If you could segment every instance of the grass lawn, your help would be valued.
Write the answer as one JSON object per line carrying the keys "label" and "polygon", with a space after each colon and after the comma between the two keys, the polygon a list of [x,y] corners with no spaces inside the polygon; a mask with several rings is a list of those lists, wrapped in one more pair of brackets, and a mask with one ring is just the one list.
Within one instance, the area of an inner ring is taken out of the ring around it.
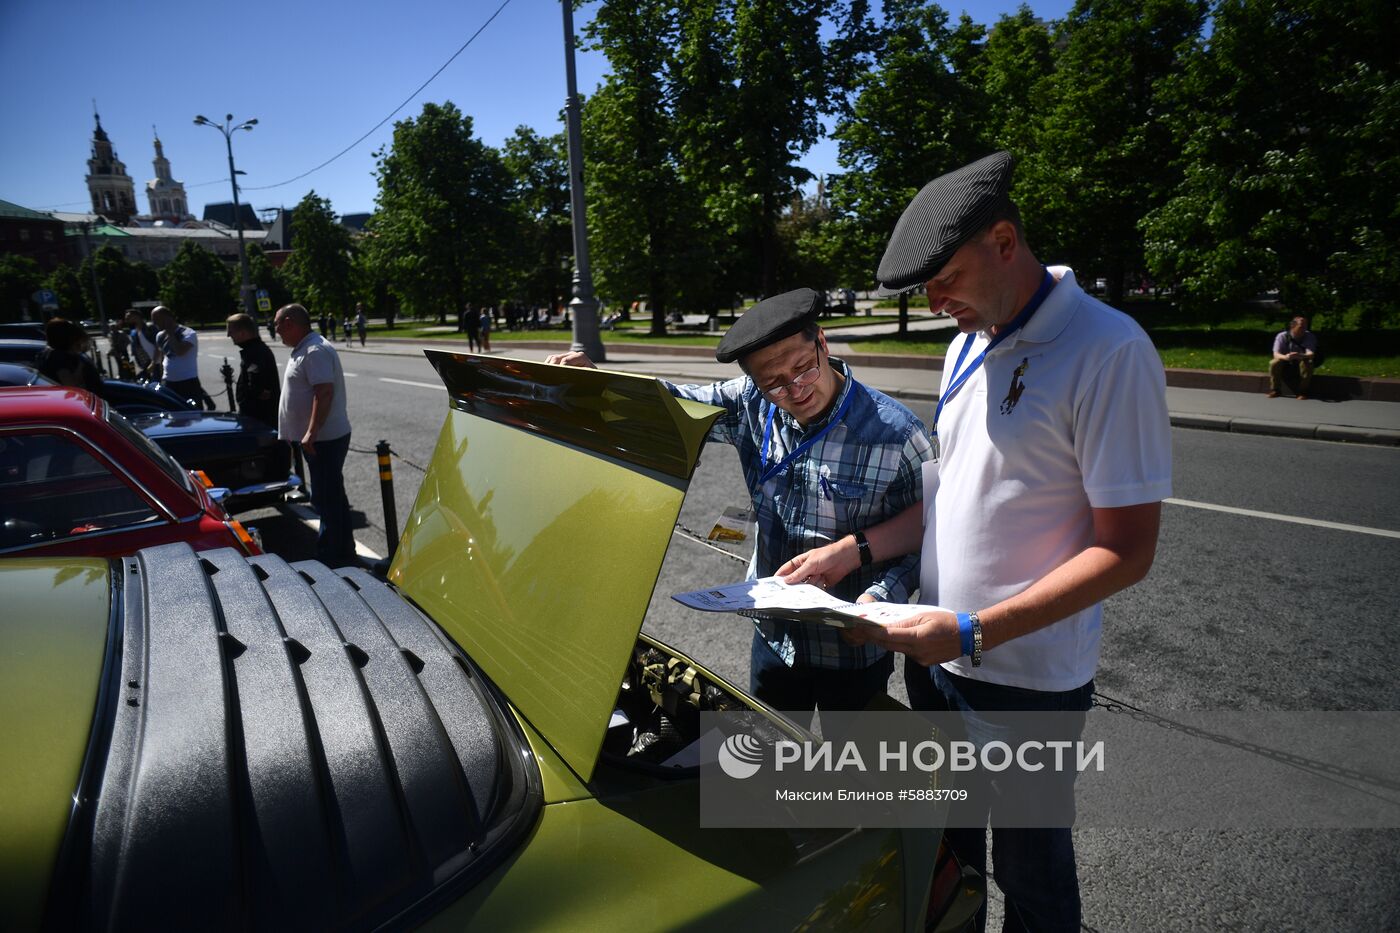
{"label": "grass lawn", "polygon": [[[1147,330],[1167,367],[1267,372],[1274,335],[1285,327],[1290,313],[1278,308],[1244,308],[1230,317],[1179,311],[1165,302],[1128,301],[1126,309]],[[1322,330],[1316,332],[1325,360],[1318,374],[1360,377],[1400,377],[1400,334],[1387,330]]]}
{"label": "grass lawn", "polygon": [[[1275,308],[1244,308],[1229,317],[1181,313],[1166,302],[1129,299],[1125,308],[1149,333],[1167,367],[1266,373],[1273,336],[1286,325],[1287,313]],[[1400,333],[1386,330],[1356,331],[1322,331],[1318,335],[1326,360],[1319,374],[1361,377],[1400,377]],[[922,355],[945,355],[952,331],[915,333],[903,340],[893,335],[837,337],[858,352]],[[718,336],[689,332],[673,332],[664,337],[648,337],[649,320],[633,320],[603,333],[604,342],[662,346],[716,346]],[[434,330],[431,325],[407,321],[390,331],[378,326],[369,328],[372,335],[447,341],[465,340],[465,335]],[[530,331],[492,331],[492,346],[523,340],[568,342],[570,331],[557,327]],[[879,322],[863,315],[823,319],[822,326],[828,330]],[[895,322],[886,317],[892,332]]]}

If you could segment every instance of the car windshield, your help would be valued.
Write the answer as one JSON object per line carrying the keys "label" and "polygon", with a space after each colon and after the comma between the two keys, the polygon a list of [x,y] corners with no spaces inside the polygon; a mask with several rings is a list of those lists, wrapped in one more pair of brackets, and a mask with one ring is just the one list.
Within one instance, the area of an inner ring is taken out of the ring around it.
{"label": "car windshield", "polygon": [[188,492],[193,492],[193,488],[188,472],[182,467],[167,453],[128,422],[126,418],[103,402],[103,407],[106,419],[115,429],[151,460],[164,472]]}

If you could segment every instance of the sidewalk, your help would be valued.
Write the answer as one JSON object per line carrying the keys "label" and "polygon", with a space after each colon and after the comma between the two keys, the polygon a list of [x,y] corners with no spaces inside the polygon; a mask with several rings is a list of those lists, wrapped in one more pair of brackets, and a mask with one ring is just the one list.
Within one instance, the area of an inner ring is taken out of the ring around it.
{"label": "sidewalk", "polygon": [[[1167,402],[1173,426],[1257,434],[1400,446],[1400,403],[1354,399],[1338,401],[1284,397],[1269,400],[1260,392],[1173,385],[1175,375],[1195,372],[1174,370],[1168,372]],[[838,338],[845,329],[830,332],[832,354],[852,364],[858,379],[900,400],[936,401],[942,360],[934,357],[895,357],[855,352]],[[701,347],[655,347],[606,343],[608,355],[604,368],[700,383],[724,380],[740,374],[735,365],[715,362],[712,349]],[[425,347],[465,353],[465,341],[437,342],[380,337],[362,349],[357,346],[342,352],[395,356],[418,356]],[[498,343],[491,355],[541,360],[549,353],[567,350],[567,341],[512,341]],[[925,319],[917,329],[935,329],[950,323]],[[1253,374],[1242,374],[1236,383],[1253,385]]]}

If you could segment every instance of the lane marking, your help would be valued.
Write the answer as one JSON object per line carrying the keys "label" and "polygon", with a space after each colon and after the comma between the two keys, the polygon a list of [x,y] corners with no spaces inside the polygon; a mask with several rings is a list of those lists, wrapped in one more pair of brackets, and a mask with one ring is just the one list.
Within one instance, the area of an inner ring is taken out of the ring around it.
{"label": "lane marking", "polygon": [[[287,503],[282,507],[285,511],[290,513],[297,519],[319,534],[320,522],[313,508],[302,503]],[[362,543],[352,535],[355,545],[356,554],[360,557],[373,561],[383,560],[382,556]]]}
{"label": "lane marking", "polygon": [[1369,527],[1301,517],[1181,499],[1167,498],[1164,503],[1256,518],[1293,523],[1336,530],[1373,535],[1387,538],[1400,539],[1400,531]]}
{"label": "lane marking", "polygon": [[441,384],[433,384],[387,377],[380,377],[379,381],[438,390],[442,391],[446,391],[446,387]]}
{"label": "lane marking", "polygon": [[347,372],[343,372],[343,376],[352,378],[358,376],[358,373]]}

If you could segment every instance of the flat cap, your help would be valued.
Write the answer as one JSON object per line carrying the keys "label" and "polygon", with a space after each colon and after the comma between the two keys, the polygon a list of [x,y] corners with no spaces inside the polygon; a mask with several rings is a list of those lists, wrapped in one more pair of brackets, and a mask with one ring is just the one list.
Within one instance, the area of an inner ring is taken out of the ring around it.
{"label": "flat cap", "polygon": [[958,249],[989,223],[998,205],[1004,201],[1010,187],[1014,159],[1003,150],[941,176],[930,182],[915,196],[898,221],[877,270],[878,293],[881,297],[896,295],[922,285],[937,274]]}
{"label": "flat cap", "polygon": [[810,288],[801,288],[764,299],[749,308],[727,332],[718,344],[715,354],[717,361],[724,363],[732,362],[748,354],[801,331],[807,324],[815,321],[822,305],[820,293]]}

